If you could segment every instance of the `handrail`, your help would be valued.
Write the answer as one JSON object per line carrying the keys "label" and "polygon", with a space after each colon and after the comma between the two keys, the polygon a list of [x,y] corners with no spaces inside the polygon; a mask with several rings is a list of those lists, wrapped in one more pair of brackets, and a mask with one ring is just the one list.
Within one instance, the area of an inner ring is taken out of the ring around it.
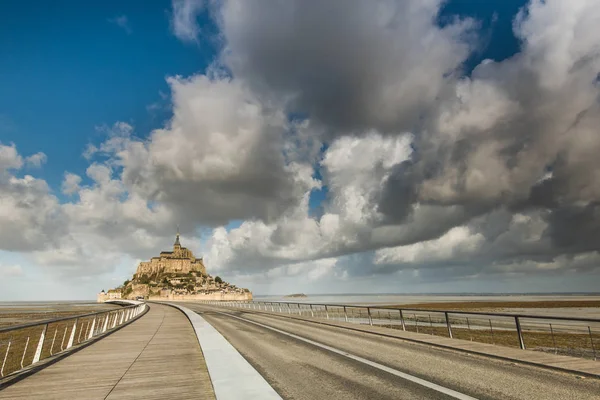
{"label": "handrail", "polygon": [[[144,303],[138,302],[133,304],[109,310],[52,319],[8,327],[0,329],[0,334],[6,338],[0,342],[0,382],[5,378],[12,376],[44,359],[66,352],[78,344],[88,342],[136,319],[145,313],[148,306]],[[31,328],[38,328],[34,332]],[[57,334],[60,327],[60,335]]]}
{"label": "handrail", "polygon": [[136,307],[138,305],[129,305],[118,308],[90,313],[84,314],[80,314],[52,319],[37,321],[25,324],[17,325],[13,325],[5,327],[0,328],[0,333],[10,332],[9,331],[21,329],[58,322],[59,322],[76,318],[83,318],[106,313],[119,310]]}
{"label": "handrail", "polygon": [[[229,307],[258,309],[260,311],[280,313],[309,313],[310,317],[333,319],[348,322],[361,323],[405,331],[412,330],[422,334],[425,330],[432,335],[441,335],[452,339],[457,336],[460,338],[518,347],[524,350],[528,345],[543,351],[552,351],[556,354],[562,353],[597,359],[597,346],[600,341],[600,336],[596,327],[600,320],[596,318],[570,317],[469,311],[408,308],[378,305],[334,304],[276,301],[201,301],[204,303]],[[358,320],[351,309],[366,310],[366,315],[359,312]],[[388,312],[388,317],[381,318],[381,311]],[[531,344],[526,343],[528,338],[532,339]],[[394,317],[389,313],[396,310]],[[423,319],[423,313],[429,318]],[[477,316],[470,320],[468,316]],[[481,319],[487,321],[481,325]]]}
{"label": "handrail", "polygon": [[312,305],[315,306],[339,307],[354,308],[360,308],[364,309],[368,308],[386,310],[399,310],[415,312],[449,313],[456,314],[491,316],[506,317],[514,318],[516,315],[520,318],[535,319],[546,319],[572,321],[585,322],[600,322],[600,319],[591,318],[573,317],[551,316],[532,315],[528,314],[483,312],[453,310],[449,309],[445,310],[410,308],[406,308],[389,306],[365,305],[354,305],[331,303],[307,303],[279,301],[254,301],[250,302],[238,301],[240,303],[251,303],[278,304]]}

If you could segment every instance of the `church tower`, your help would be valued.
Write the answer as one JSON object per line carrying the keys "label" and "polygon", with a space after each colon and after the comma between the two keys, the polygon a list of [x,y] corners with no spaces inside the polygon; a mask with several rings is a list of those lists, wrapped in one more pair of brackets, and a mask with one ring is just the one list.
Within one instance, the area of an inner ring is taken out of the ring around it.
{"label": "church tower", "polygon": [[177,231],[176,238],[174,245],[174,253],[177,254],[181,252],[180,235],[179,231],[179,227],[177,227]]}

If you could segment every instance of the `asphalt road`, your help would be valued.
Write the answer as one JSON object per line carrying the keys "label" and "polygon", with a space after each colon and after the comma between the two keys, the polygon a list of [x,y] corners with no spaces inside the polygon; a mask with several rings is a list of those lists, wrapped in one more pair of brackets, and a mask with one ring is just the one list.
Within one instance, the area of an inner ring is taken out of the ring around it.
{"label": "asphalt road", "polygon": [[[479,399],[597,399],[600,392],[600,379],[583,378],[568,374],[433,347],[334,327],[304,322],[282,317],[235,310],[218,309],[186,303],[187,307],[199,312],[210,323],[251,363],[284,399],[442,399],[457,398],[439,391],[440,387]],[[416,379],[404,379],[401,374],[408,374]],[[428,383],[440,386],[436,389],[424,385]],[[376,362],[379,366],[370,365],[364,362]],[[298,336],[291,338],[286,333]]]}

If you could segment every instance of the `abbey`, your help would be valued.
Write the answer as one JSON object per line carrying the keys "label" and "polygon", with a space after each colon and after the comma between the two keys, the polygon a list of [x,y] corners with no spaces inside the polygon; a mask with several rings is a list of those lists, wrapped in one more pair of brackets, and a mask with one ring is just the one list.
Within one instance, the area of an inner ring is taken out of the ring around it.
{"label": "abbey", "polygon": [[203,275],[207,275],[206,269],[203,262],[202,258],[196,259],[191,250],[181,246],[179,232],[177,232],[176,240],[173,247],[173,251],[165,251],[161,252],[159,257],[152,257],[149,261],[140,263],[134,276],[134,279],[142,277],[144,275],[150,276],[151,275],[169,273],[183,273],[196,272]]}
{"label": "abbey", "polygon": [[122,285],[107,292],[103,290],[97,296],[97,301],[101,302],[113,299],[136,299],[141,297],[145,299],[161,301],[169,300],[186,301],[210,300],[225,301],[248,301],[252,299],[252,293],[247,289],[238,287],[225,281],[218,276],[212,277],[207,271],[202,258],[196,258],[191,250],[181,246],[179,230],[178,230],[172,251],[162,251],[158,257],[154,257],[147,261],[140,262],[131,280],[126,280]]}

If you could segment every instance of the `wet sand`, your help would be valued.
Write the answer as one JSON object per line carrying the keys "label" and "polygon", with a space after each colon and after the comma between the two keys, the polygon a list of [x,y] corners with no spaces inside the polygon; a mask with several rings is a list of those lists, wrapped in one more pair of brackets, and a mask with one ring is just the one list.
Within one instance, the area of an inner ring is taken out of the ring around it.
{"label": "wet sand", "polygon": [[91,302],[18,302],[10,303],[4,302],[0,304],[0,327],[24,324],[39,321],[103,311],[119,307],[114,305]]}

